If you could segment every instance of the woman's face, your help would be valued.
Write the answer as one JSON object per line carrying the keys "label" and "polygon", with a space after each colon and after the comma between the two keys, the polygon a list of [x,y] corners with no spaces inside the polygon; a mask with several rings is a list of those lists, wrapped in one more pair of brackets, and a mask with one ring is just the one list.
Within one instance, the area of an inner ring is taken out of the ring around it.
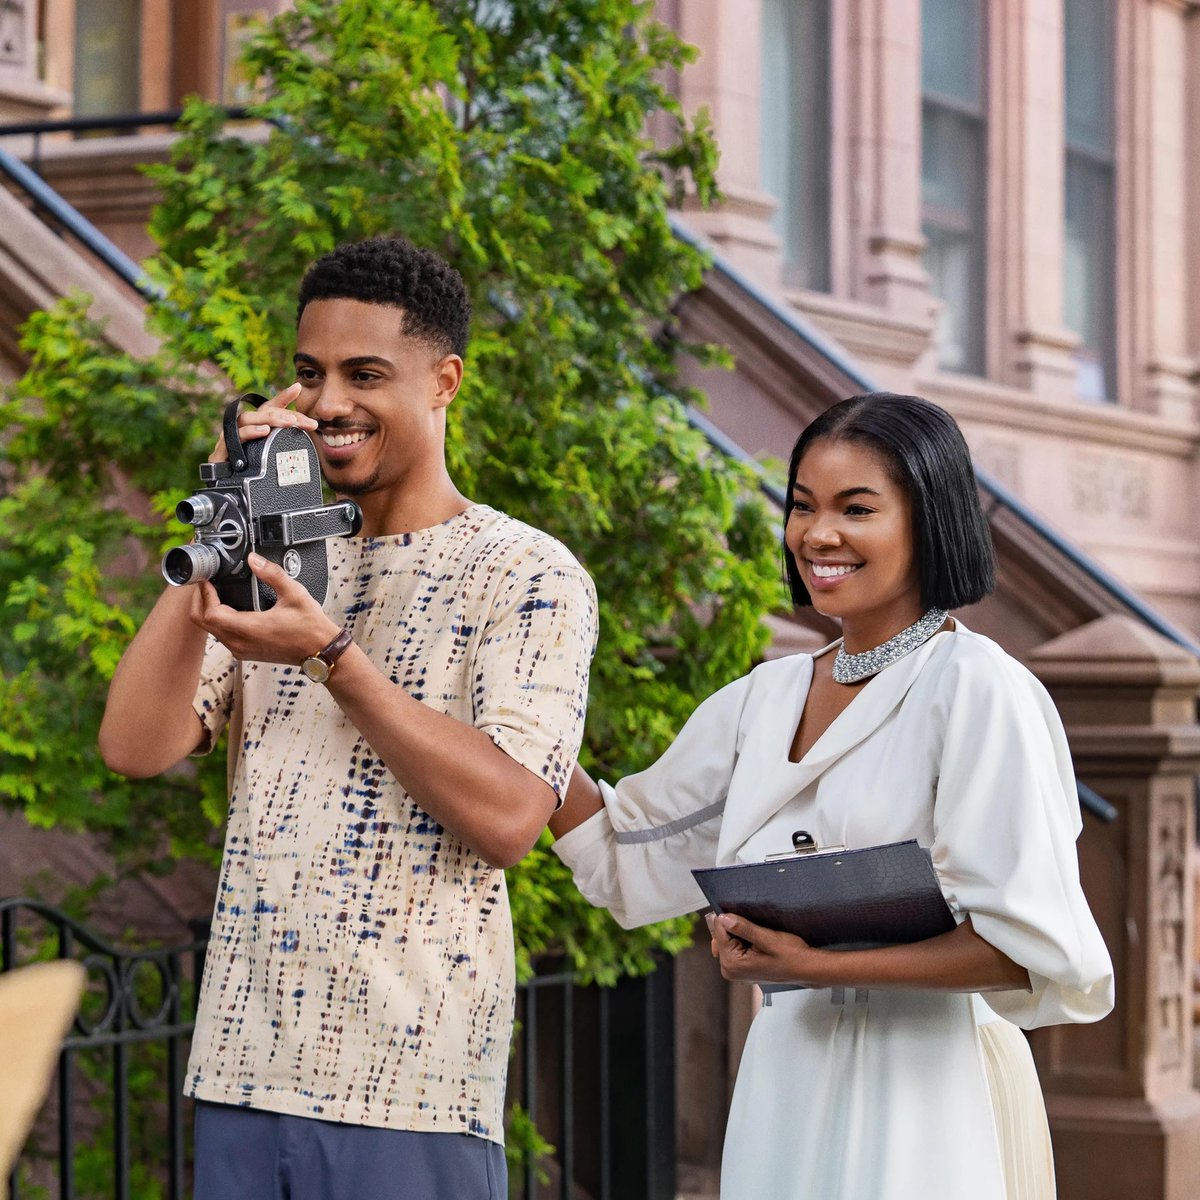
{"label": "woman's face", "polygon": [[866,447],[851,442],[822,439],[809,446],[798,465],[785,541],[815,607],[822,614],[842,620],[849,649],[864,649],[876,645],[917,620],[923,611],[913,537],[912,505],[908,494],[892,477],[883,458]]}

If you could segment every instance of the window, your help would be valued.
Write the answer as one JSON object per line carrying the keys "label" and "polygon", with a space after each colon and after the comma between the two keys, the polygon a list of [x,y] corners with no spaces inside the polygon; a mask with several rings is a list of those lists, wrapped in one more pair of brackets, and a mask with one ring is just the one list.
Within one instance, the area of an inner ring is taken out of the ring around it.
{"label": "window", "polygon": [[88,0],[75,4],[75,54],[74,109],[76,115],[101,115],[137,112],[140,104],[139,76],[140,58],[140,0]]}
{"label": "window", "polygon": [[1113,122],[1113,5],[1111,0],[1064,0],[1065,87],[1065,210],[1064,321],[1083,341],[1077,353],[1077,392],[1081,398],[1103,401],[1115,399],[1115,236]]}
{"label": "window", "polygon": [[986,271],[986,157],[987,147],[985,45],[985,20],[982,0],[923,0],[922,15],[922,231],[927,242],[923,260],[934,293],[943,303],[936,335],[938,364],[944,369],[982,375],[985,369]]}
{"label": "window", "polygon": [[831,285],[830,252],[830,0],[764,0],[762,34],[762,186],[780,202],[771,223],[782,242],[785,282],[795,286],[828,292]]}

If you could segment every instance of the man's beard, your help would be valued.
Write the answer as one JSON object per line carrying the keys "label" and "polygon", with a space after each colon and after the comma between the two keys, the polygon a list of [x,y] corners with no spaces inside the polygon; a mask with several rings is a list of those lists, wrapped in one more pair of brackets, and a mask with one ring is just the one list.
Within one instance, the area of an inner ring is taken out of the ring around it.
{"label": "man's beard", "polygon": [[372,473],[363,480],[343,483],[339,482],[330,484],[337,495],[343,497],[359,497],[370,493],[377,489],[381,470],[377,467]]}

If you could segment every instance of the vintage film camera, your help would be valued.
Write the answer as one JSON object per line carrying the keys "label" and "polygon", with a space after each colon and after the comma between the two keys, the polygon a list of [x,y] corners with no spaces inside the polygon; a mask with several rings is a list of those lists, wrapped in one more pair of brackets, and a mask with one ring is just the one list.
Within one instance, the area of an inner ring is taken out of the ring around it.
{"label": "vintage film camera", "polygon": [[249,392],[226,405],[223,426],[229,461],[201,464],[199,469],[204,488],[176,505],[176,518],[195,527],[194,542],[169,549],[162,561],[162,574],[168,583],[176,586],[211,579],[223,604],[244,611],[262,611],[273,607],[277,594],[253,575],[245,561],[252,551],[280,565],[322,604],[328,588],[328,565],[325,540],[336,536],[353,536],[361,529],[362,513],[352,500],[324,506],[319,462],[313,440],[301,428],[273,428],[266,438],[241,442],[236,424],[242,401],[258,407],[266,398]]}

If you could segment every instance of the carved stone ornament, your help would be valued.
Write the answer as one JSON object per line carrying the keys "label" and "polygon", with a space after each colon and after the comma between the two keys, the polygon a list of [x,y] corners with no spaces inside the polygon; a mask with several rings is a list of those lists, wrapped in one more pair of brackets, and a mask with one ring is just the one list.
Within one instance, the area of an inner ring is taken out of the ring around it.
{"label": "carved stone ornament", "polygon": [[1094,516],[1146,520],[1152,515],[1150,470],[1146,465],[1129,461],[1117,456],[1080,455],[1070,464],[1068,477],[1073,507],[1078,512]]}
{"label": "carved stone ornament", "polygon": [[1184,873],[1190,866],[1186,836],[1187,824],[1185,806],[1190,800],[1179,794],[1171,794],[1162,798],[1154,835],[1156,843],[1152,910],[1156,915],[1156,935],[1152,950],[1156,960],[1156,988],[1155,1005],[1158,1030],[1158,1065],[1162,1068],[1177,1068],[1182,1062],[1186,1051],[1190,1051],[1190,947],[1185,945]]}
{"label": "carved stone ornament", "polygon": [[0,63],[9,65],[22,66],[27,63],[27,39],[26,0],[0,0]]}

